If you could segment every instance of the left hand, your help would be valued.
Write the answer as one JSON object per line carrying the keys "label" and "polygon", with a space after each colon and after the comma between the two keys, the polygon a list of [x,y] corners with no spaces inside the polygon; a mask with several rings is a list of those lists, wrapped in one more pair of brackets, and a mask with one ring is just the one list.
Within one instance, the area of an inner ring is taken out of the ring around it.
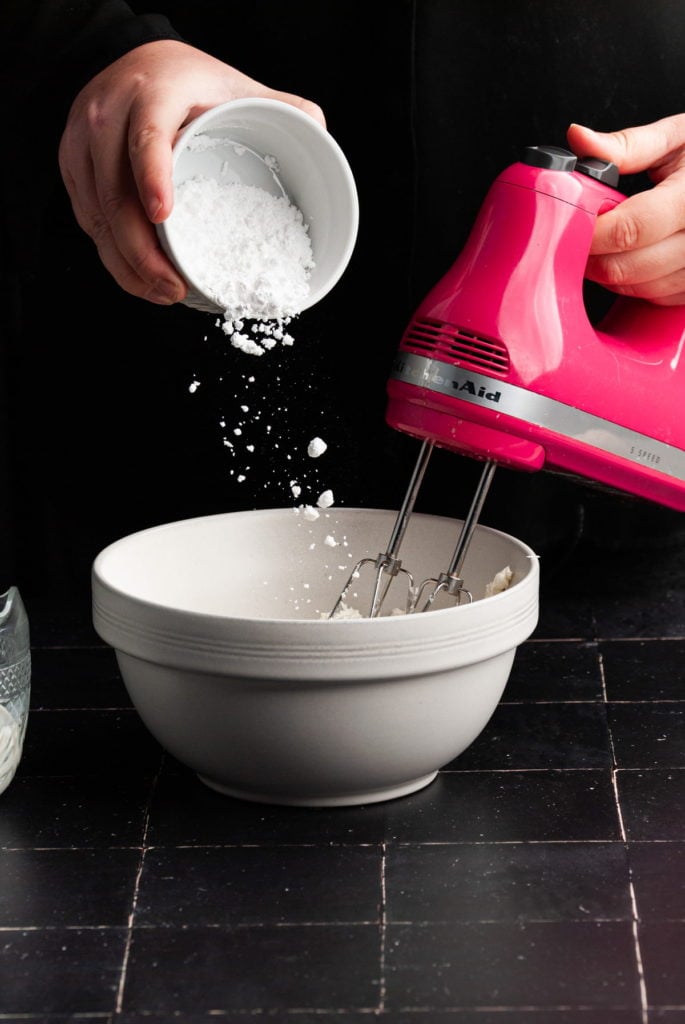
{"label": "left hand", "polygon": [[569,147],[579,156],[592,156],[615,163],[622,175],[646,170],[655,187],[629,197],[613,210],[601,215],[597,220],[586,270],[588,278],[619,294],[647,299],[659,305],[685,304],[685,114],[679,114],[648,124],[610,133],[602,133],[574,124],[569,127],[567,137]]}
{"label": "left hand", "polygon": [[113,62],[81,88],[72,105],[59,146],[59,165],[78,225],[94,240],[102,263],[121,287],[130,294],[164,306],[183,300],[188,287],[164,253],[154,227],[170,215],[173,203],[172,148],[179,131],[199,114],[222,102],[243,97],[274,98],[299,108],[325,127],[325,117],[319,105],[297,95],[276,91],[200,50],[177,40],[162,39],[139,45]]}

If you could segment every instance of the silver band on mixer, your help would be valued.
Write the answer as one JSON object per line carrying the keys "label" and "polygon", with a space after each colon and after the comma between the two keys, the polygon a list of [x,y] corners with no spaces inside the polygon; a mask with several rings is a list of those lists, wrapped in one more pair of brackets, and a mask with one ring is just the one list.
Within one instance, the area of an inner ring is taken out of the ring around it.
{"label": "silver band on mixer", "polygon": [[456,366],[412,353],[399,353],[390,374],[391,379],[429,389],[485,408],[496,409],[502,413],[549,430],[592,447],[685,481],[685,451],[561,402],[485,375],[463,370]]}

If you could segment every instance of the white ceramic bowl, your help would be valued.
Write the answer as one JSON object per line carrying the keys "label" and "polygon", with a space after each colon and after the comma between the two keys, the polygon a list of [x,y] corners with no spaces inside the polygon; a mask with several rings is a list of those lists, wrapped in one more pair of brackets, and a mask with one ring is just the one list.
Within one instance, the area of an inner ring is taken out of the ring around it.
{"label": "white ceramic bowl", "polygon": [[[177,138],[173,153],[173,174],[175,187],[196,176],[257,186],[278,196],[284,194],[301,212],[308,230],[315,266],[309,279],[309,294],[301,309],[312,306],[327,294],[337,282],[346,268],[356,243],[359,215],[357,189],[347,159],[335,139],[311,117],[285,102],[261,98],[246,98],[226,102],[208,110],[188,125]],[[212,297],[204,292],[195,268],[184,259],[182,241],[176,237],[173,219],[156,226],[161,245],[190,287],[186,305],[208,312],[223,313]],[[198,148],[195,142],[202,135],[209,145]]]}
{"label": "white ceramic bowl", "polygon": [[[115,651],[124,683],[144,723],[165,749],[212,787],[227,794],[254,801],[315,806],[371,803],[408,794],[426,785],[480,734],[501,698],[517,648],[535,629],[538,613],[539,564],[532,550],[518,539],[480,525],[475,531],[463,572],[475,597],[473,603],[414,615],[391,615],[373,619],[326,619],[356,559],[385,551],[396,513],[384,510],[330,509],[313,522],[292,508],[224,514],[175,522],[130,535],[106,547],[95,559],[92,576],[94,628]],[[452,519],[414,514],[402,547],[403,562],[420,577],[435,575],[449,563],[460,524]],[[506,565],[514,571],[511,587],[493,596],[483,597],[486,585]]]}

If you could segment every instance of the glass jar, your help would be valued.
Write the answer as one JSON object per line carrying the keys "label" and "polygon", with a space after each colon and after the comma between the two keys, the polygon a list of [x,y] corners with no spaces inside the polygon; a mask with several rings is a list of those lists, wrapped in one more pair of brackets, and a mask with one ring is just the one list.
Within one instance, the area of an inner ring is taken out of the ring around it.
{"label": "glass jar", "polygon": [[28,717],[30,699],[31,661],[28,617],[18,589],[13,586],[4,593],[0,593],[0,794],[4,791],[13,779],[21,758]]}

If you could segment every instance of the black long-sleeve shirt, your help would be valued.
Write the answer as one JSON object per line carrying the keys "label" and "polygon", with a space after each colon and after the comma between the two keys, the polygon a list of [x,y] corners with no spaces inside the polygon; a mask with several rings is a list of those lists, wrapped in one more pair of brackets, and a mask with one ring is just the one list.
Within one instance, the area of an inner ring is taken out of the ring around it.
{"label": "black long-sleeve shirt", "polygon": [[[42,370],[33,357],[29,340],[32,322],[49,322],[50,310],[43,308],[46,292],[41,259],[44,231],[54,214],[56,196],[64,203],[57,161],[58,144],[71,103],[82,86],[109,63],[138,45],[161,38],[181,38],[163,14],[137,14],[122,0],[4,0],[0,8],[0,93],[3,97],[3,158],[0,162],[0,590],[22,576],[22,529],[19,523],[27,517],[22,492],[33,467],[24,465],[32,447],[25,428],[36,412],[27,407],[26,371],[36,377]],[[35,550],[45,552],[43,538],[34,535]],[[62,322],[59,326],[62,335],[68,326]]]}
{"label": "black long-sleeve shirt", "polygon": [[81,86],[111,62],[137,45],[161,38],[181,38],[163,14],[134,12],[123,0],[4,0],[0,14],[0,81],[13,98],[13,108],[30,100],[39,102],[68,104]]}
{"label": "black long-sleeve shirt", "polygon": [[138,45],[158,39],[181,38],[163,14],[137,14],[122,0],[5,0],[0,8],[0,92],[5,98],[4,121],[7,157],[2,163],[2,235],[5,269],[30,273],[35,260],[35,245],[40,236],[40,221],[57,179],[57,147],[71,103],[82,86],[111,62]]}

